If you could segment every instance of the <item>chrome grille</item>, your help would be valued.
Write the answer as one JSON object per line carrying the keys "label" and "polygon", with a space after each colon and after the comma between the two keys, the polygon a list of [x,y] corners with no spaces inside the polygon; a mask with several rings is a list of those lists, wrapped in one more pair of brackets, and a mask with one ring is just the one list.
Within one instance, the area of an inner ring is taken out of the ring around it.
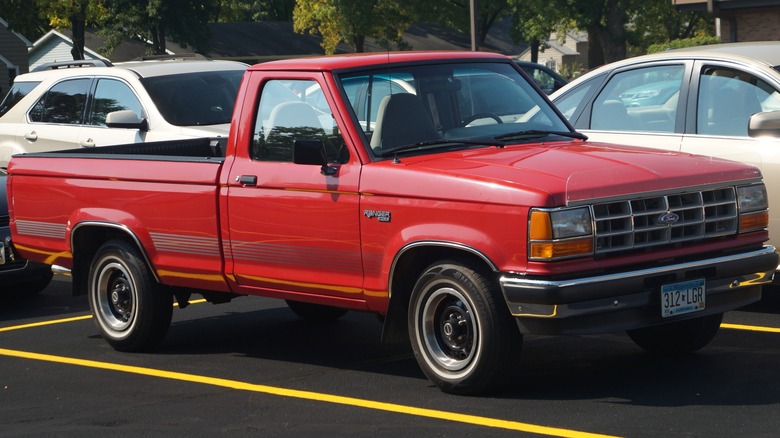
{"label": "chrome grille", "polygon": [[736,193],[733,187],[715,189],[671,195],[665,195],[631,200],[611,202],[593,205],[595,224],[596,254],[601,254],[657,246],[734,234],[737,232],[738,225]]}

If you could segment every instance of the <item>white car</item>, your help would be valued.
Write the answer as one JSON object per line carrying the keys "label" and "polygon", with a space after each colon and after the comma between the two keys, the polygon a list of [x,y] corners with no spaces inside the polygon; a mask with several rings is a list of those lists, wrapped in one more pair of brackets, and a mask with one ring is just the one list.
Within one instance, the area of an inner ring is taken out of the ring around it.
{"label": "white car", "polygon": [[9,92],[0,104],[0,167],[5,167],[13,154],[200,137],[227,137],[237,91],[247,65],[239,62],[180,58],[136,61],[101,66],[102,62],[63,62],[42,66],[40,70],[17,76]]}
{"label": "white car", "polygon": [[577,130],[585,134],[592,140],[680,151],[746,162],[760,168],[766,183],[770,207],[770,244],[780,246],[780,110],[780,42],[755,42],[712,45],[670,51],[623,60],[601,67],[578,78],[554,93],[550,99]]}

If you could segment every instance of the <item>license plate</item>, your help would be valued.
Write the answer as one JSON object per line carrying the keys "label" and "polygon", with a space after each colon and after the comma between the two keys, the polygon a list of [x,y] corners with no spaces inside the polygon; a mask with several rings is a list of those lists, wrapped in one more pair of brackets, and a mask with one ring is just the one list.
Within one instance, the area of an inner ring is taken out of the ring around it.
{"label": "license plate", "polygon": [[669,317],[692,312],[700,311],[705,309],[705,300],[706,296],[704,279],[698,279],[677,283],[663,285],[661,291],[661,307],[662,317]]}

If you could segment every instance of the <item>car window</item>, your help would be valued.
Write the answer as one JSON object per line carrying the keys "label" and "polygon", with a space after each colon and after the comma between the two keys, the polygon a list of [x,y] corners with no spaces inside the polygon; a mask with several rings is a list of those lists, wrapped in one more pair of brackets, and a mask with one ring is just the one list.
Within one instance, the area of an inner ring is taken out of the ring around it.
{"label": "car window", "polygon": [[119,80],[105,79],[99,79],[96,87],[88,121],[89,125],[105,126],[106,115],[111,112],[123,110],[131,110],[137,114],[139,119],[144,118],[141,104],[138,99],[129,86]]}
{"label": "car window", "polygon": [[547,71],[540,67],[525,65],[520,66],[537,84],[546,94],[551,94],[566,83],[557,78]]}
{"label": "car window", "polygon": [[321,140],[325,143],[327,157],[329,162],[347,163],[349,157],[347,149],[328,106],[316,108],[306,100],[307,91],[312,95],[322,94],[317,81],[303,80],[288,81],[270,80],[263,87],[253,131],[253,139],[250,153],[253,160],[260,161],[293,162],[293,148],[295,140]]}
{"label": "car window", "polygon": [[716,67],[704,67],[701,71],[699,90],[697,104],[697,133],[708,135],[748,136],[748,120],[753,114],[764,111],[764,104],[769,111],[771,107],[776,105],[776,91],[767,83],[749,73],[733,69]]}
{"label": "car window", "polygon": [[591,115],[590,128],[595,130],[626,131],[674,132],[679,94],[685,69],[684,65],[663,65],[642,68],[620,72],[611,77],[603,89],[594,100]]}
{"label": "car window", "polygon": [[0,104],[0,116],[4,115],[33,89],[41,82],[37,81],[35,82],[15,82]]}
{"label": "car window", "polygon": [[81,124],[86,103],[88,91],[92,80],[88,78],[75,79],[63,81],[56,84],[41,97],[32,108],[29,114],[31,121],[36,122],[66,124]]}
{"label": "car window", "polygon": [[143,78],[141,81],[160,112],[167,122],[177,126],[193,126],[223,124],[230,123],[237,93],[244,71],[240,70],[227,70],[225,71],[208,71]]}

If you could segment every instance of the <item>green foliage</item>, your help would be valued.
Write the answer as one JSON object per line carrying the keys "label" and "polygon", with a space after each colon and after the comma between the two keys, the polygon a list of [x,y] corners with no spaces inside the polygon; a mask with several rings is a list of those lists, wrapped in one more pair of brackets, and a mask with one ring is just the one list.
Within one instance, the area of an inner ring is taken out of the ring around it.
{"label": "green foliage", "polygon": [[135,39],[148,45],[150,54],[166,54],[166,37],[184,47],[192,46],[196,52],[204,53],[208,50],[209,30],[207,25],[211,17],[216,16],[216,0],[101,0],[108,13],[102,21],[103,32],[108,38],[103,50],[109,53],[125,38]]}
{"label": "green foliage", "polygon": [[701,46],[702,45],[717,44],[721,42],[719,38],[714,36],[699,36],[694,38],[679,39],[657,44],[653,44],[649,46],[646,53],[656,53],[668,50],[681,48]]}
{"label": "green foliage", "polygon": [[[429,0],[424,2],[417,2],[415,6],[417,15],[421,21],[436,22],[459,30],[467,34],[471,32],[471,21],[470,0]],[[508,16],[511,12],[510,4],[514,0],[478,0],[477,5],[478,12],[477,17],[478,43],[483,44],[490,29],[499,20]]]}
{"label": "green foliage", "polygon": [[217,0],[217,11],[213,21],[226,22],[276,21],[292,21],[293,17],[293,11],[295,4],[295,0]]}
{"label": "green foliage", "polygon": [[335,53],[338,43],[343,42],[352,45],[357,52],[363,52],[366,37],[376,38],[388,48],[393,44],[404,45],[401,37],[404,31],[410,27],[414,18],[408,3],[414,0],[297,0],[293,15],[294,30],[299,33],[319,34],[323,37],[322,46],[327,54]]}
{"label": "green foliage", "polygon": [[0,0],[0,18],[4,19],[8,24],[10,29],[19,33],[31,41],[35,41],[46,33],[49,29],[48,20],[43,16],[40,13],[37,3],[26,0]]}

